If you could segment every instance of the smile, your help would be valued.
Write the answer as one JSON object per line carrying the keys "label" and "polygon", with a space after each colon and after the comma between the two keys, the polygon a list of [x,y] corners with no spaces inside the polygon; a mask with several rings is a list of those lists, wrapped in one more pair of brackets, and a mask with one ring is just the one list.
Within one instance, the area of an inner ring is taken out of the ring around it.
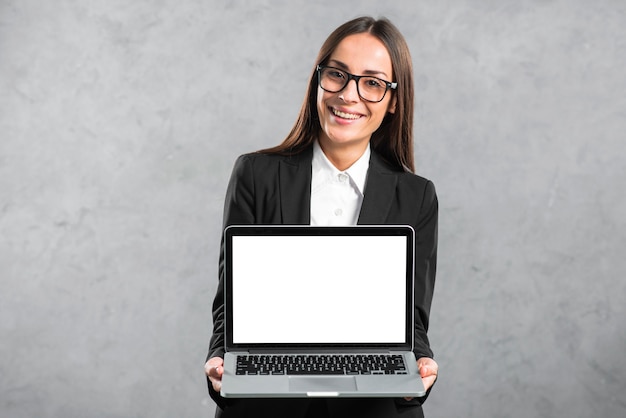
{"label": "smile", "polygon": [[341,111],[338,110],[331,107],[330,109],[331,111],[334,115],[344,119],[356,120],[362,117],[362,115],[358,114],[348,113]]}

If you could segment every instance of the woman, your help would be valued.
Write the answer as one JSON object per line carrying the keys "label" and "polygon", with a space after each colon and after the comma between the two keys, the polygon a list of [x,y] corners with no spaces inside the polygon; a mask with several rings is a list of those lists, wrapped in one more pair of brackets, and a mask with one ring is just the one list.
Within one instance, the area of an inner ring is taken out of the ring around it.
{"label": "woman", "polygon": [[[425,387],[430,390],[437,376],[438,366],[432,357],[427,334],[429,314],[435,279],[437,240],[437,199],[433,183],[414,174],[412,126],[413,118],[413,87],[411,58],[405,41],[399,31],[388,21],[362,17],[343,24],[332,33],[321,48],[311,75],[306,97],[295,125],[283,143],[275,147],[239,157],[235,165],[226,196],[223,227],[235,224],[308,224],[312,225],[403,224],[411,225],[416,233],[415,296],[415,333],[414,350]],[[267,416],[287,416],[316,417],[333,416],[385,417],[402,416],[423,417],[421,405],[425,398],[407,399],[340,399],[328,400],[288,399],[227,400],[219,396],[223,367],[223,253],[219,268],[220,280],[213,306],[214,328],[205,369],[209,382],[209,390],[218,407],[216,417]]]}

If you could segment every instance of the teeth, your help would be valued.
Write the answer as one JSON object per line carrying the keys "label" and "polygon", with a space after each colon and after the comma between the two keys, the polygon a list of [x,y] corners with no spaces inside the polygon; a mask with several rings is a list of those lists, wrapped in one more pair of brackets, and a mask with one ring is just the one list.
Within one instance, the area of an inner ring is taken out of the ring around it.
{"label": "teeth", "polygon": [[333,114],[342,118],[347,119],[356,119],[360,118],[360,115],[356,114],[347,113],[334,109],[332,109]]}

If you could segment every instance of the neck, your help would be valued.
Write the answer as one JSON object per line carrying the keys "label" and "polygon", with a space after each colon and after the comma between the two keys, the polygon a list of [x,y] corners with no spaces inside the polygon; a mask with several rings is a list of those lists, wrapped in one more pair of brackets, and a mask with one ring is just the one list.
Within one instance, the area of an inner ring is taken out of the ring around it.
{"label": "neck", "polygon": [[351,167],[364,153],[370,141],[366,141],[362,143],[354,144],[335,144],[329,141],[324,141],[320,138],[319,143],[322,150],[330,162],[340,171],[344,171]]}

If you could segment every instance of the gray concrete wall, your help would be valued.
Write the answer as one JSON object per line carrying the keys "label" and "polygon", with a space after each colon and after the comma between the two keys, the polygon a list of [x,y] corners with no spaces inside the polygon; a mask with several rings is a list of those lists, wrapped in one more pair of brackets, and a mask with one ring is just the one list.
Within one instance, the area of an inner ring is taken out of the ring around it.
{"label": "gray concrete wall", "polygon": [[624,134],[626,127],[626,1],[536,0],[358,1],[77,1],[1,0],[0,17],[0,415],[6,417],[195,417],[211,415],[214,407],[206,392],[202,366],[210,331],[210,303],[214,292],[223,195],[235,156],[280,142],[290,128],[303,97],[307,75],[322,40],[339,24],[360,14],[387,15],[405,33],[413,54],[417,87],[416,135],[418,171],[436,182],[440,199],[440,263],[430,336],[440,367],[440,379],[426,406],[427,417],[626,417],[626,341],[625,322],[626,218]]}

